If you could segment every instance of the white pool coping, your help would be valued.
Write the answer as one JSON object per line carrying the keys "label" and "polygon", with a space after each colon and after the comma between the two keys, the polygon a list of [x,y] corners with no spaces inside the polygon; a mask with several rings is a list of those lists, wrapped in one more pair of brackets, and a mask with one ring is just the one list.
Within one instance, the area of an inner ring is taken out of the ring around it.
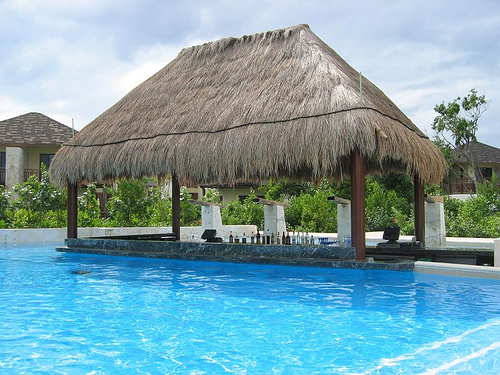
{"label": "white pool coping", "polygon": [[484,278],[493,279],[500,279],[500,267],[481,266],[460,264],[433,262],[418,261],[414,265],[414,272],[457,276],[466,277]]}

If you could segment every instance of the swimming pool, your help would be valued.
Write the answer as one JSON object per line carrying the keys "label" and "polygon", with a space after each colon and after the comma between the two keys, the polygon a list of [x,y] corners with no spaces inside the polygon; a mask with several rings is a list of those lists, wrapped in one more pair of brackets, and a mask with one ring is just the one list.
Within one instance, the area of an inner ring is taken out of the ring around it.
{"label": "swimming pool", "polygon": [[[500,374],[500,281],[419,274],[414,272],[371,271],[115,257],[55,253],[54,246],[0,249],[0,374],[11,374],[274,374]],[[73,274],[77,270],[91,271],[86,274]]]}

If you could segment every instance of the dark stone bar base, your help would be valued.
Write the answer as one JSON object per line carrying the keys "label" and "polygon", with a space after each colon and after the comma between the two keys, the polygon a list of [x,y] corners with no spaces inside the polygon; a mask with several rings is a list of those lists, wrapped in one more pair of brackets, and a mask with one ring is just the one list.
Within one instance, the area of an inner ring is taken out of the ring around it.
{"label": "dark stone bar base", "polygon": [[326,246],[270,245],[217,243],[174,242],[143,240],[124,240],[96,238],[66,239],[66,246],[55,249],[61,252],[67,252],[106,255],[195,260],[201,260],[246,263],[292,265],[338,268],[369,269],[376,269],[406,271],[411,271],[414,267],[413,262],[375,262],[371,263],[355,261],[355,248],[330,247]]}

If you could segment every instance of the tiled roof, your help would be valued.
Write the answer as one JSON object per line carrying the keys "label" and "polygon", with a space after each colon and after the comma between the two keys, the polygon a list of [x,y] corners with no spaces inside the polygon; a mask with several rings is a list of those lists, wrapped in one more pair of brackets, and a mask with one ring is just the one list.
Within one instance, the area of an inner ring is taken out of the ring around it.
{"label": "tiled roof", "polygon": [[73,135],[73,130],[69,127],[40,113],[32,112],[2,121],[0,121],[0,144],[5,145],[50,145],[61,144],[70,139]]}
{"label": "tiled roof", "polygon": [[[479,163],[500,163],[500,149],[483,143],[477,142],[471,142],[469,146],[471,149],[472,154],[473,154]],[[464,161],[465,159],[459,156],[459,161]]]}

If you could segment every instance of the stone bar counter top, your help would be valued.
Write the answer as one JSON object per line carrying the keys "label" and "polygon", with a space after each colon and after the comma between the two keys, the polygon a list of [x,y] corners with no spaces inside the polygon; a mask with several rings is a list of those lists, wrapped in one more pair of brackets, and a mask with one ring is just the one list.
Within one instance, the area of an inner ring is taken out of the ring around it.
{"label": "stone bar counter top", "polygon": [[159,258],[170,258],[192,260],[201,260],[249,263],[295,265],[340,268],[375,269],[395,270],[408,271],[413,270],[413,262],[384,263],[374,262],[363,262],[355,261],[355,249],[351,247],[346,248],[321,245],[273,245],[195,242],[183,242],[144,240],[93,238],[80,238],[78,239],[67,239],[64,247],[56,248],[60,252],[123,256]]}

